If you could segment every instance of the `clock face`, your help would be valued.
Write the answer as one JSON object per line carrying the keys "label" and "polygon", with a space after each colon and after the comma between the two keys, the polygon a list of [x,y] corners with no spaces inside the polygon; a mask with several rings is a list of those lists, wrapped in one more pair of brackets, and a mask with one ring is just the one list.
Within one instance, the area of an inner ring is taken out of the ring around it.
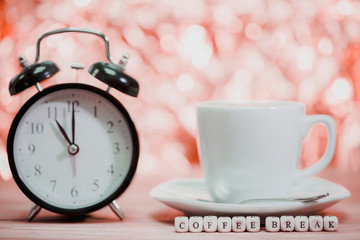
{"label": "clock face", "polygon": [[98,209],[109,203],[121,194],[129,184],[136,170],[139,151],[138,139],[135,128],[127,112],[118,101],[109,94],[97,88],[82,84],[61,84],[49,88],[37,94],[26,103],[15,118],[9,134],[8,143],[9,162],[16,182],[27,196],[40,206],[59,213],[84,213]]}

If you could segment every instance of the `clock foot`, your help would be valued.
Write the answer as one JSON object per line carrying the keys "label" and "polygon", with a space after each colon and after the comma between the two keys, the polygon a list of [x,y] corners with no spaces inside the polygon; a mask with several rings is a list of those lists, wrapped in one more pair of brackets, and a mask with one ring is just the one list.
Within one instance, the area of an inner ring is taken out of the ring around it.
{"label": "clock foot", "polygon": [[117,216],[120,220],[123,220],[125,217],[117,202],[115,200],[113,201],[109,204],[109,206],[111,209]]}
{"label": "clock foot", "polygon": [[38,214],[41,209],[42,208],[37,205],[35,203],[30,210],[26,218],[28,221],[32,221],[34,217]]}

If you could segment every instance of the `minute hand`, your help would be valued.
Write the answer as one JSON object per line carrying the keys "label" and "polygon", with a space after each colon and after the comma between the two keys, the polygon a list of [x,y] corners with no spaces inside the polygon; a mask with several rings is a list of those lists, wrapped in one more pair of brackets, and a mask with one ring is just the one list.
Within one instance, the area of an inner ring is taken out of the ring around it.
{"label": "minute hand", "polygon": [[74,145],[75,141],[75,115],[74,102],[72,102],[72,142]]}

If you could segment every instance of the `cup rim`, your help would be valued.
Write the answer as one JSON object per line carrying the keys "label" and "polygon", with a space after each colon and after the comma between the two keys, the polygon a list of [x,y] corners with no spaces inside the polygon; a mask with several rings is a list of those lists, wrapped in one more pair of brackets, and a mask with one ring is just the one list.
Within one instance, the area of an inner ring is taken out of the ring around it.
{"label": "cup rim", "polygon": [[221,100],[215,100],[213,101],[208,101],[202,102],[197,105],[198,108],[206,108],[229,109],[261,109],[259,108],[268,109],[288,108],[301,107],[305,107],[304,103],[296,101],[288,100],[255,100],[243,101]]}

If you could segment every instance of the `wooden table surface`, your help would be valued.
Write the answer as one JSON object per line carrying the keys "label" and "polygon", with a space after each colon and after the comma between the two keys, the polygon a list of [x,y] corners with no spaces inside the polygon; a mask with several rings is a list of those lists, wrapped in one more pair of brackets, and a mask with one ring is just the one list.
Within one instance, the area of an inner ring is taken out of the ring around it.
{"label": "wooden table surface", "polygon": [[99,210],[84,218],[75,219],[55,214],[43,209],[32,222],[26,222],[25,217],[32,204],[20,191],[13,180],[5,181],[0,179],[0,239],[168,239],[274,239],[360,239],[360,174],[345,172],[330,168],[323,171],[319,176],[345,186],[351,191],[352,196],[318,213],[323,216],[334,215],[339,218],[338,232],[287,232],[268,233],[263,229],[257,233],[176,233],[173,224],[174,218],[183,214],[179,211],[171,208],[156,200],[149,197],[149,191],[157,185],[172,178],[195,177],[201,177],[201,171],[195,167],[193,171],[185,175],[179,175],[169,170],[165,170],[152,174],[142,174],[138,173],[127,191],[117,200],[126,217],[121,223],[108,207]]}

